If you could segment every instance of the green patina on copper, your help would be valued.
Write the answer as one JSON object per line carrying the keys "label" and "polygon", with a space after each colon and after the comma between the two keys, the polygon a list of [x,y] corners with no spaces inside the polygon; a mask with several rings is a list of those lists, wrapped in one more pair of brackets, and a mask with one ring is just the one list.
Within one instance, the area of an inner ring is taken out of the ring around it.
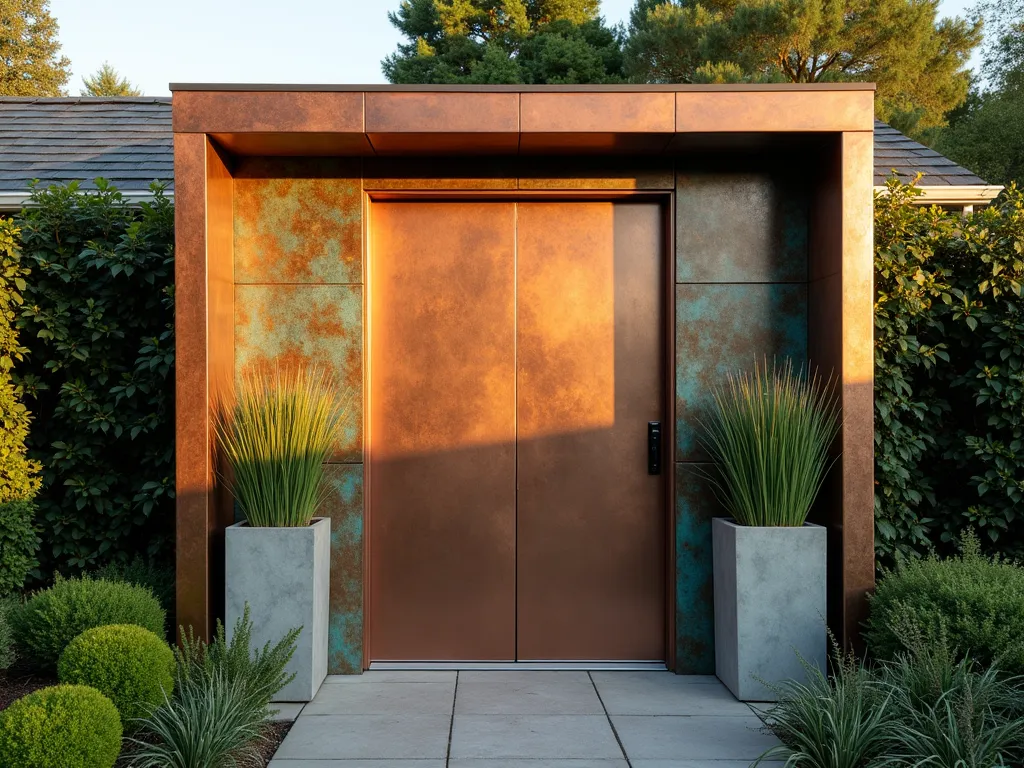
{"label": "green patina on copper", "polygon": [[676,282],[732,282],[797,283],[806,281],[808,270],[808,206],[806,194],[789,180],[776,174],[762,172],[758,173],[680,173],[676,187]]}
{"label": "green patina on copper", "polygon": [[236,283],[316,283],[357,284],[362,282],[362,195],[358,167],[348,163],[334,169],[340,177],[325,176],[323,164],[311,164],[307,161],[255,159],[244,163],[234,180],[234,266]]}
{"label": "green patina on copper", "polygon": [[724,382],[727,374],[751,368],[755,361],[790,358],[798,367],[807,360],[807,286],[802,284],[689,284],[676,286],[676,339],[675,343],[676,461],[701,461],[707,458],[699,445],[699,419],[709,404],[711,388]]}
{"label": "green patina on copper", "polygon": [[351,393],[352,397],[348,418],[333,459],[342,462],[362,462],[362,337],[362,287],[347,285],[235,285],[235,363],[236,377],[249,370],[266,369],[276,365],[288,367],[322,365],[336,378],[341,388]]}
{"label": "green patina on copper", "polygon": [[364,539],[363,466],[359,464],[336,464],[328,466],[327,473],[331,491],[322,513],[331,518],[331,574],[328,653],[328,673],[333,674],[360,674],[363,667],[363,623],[364,619],[363,596],[363,555]]}
{"label": "green patina on copper", "polygon": [[714,637],[714,609],[712,555],[712,517],[722,513],[709,483],[700,473],[707,465],[676,463],[675,468],[676,489],[674,534],[675,540],[675,633],[676,655],[675,671],[679,674],[715,674]]}

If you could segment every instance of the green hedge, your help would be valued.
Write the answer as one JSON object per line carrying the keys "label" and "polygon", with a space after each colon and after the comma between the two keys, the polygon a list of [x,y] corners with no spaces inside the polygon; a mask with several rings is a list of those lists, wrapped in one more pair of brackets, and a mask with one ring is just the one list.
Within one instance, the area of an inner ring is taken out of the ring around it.
{"label": "green hedge", "polygon": [[174,481],[173,464],[173,205],[154,184],[154,202],[132,207],[116,189],[100,179],[98,189],[84,194],[75,183],[35,190],[19,221],[23,257],[33,274],[26,286],[19,322],[28,352],[16,372],[36,418],[29,439],[30,455],[43,464],[43,487],[37,499],[43,543],[40,553],[43,573],[91,568],[109,561],[128,561],[135,553],[171,553]]}
{"label": "green hedge", "polygon": [[10,219],[0,218],[0,504],[31,499],[39,487],[39,464],[26,457],[26,440],[29,431],[30,415],[22,402],[21,394],[12,380],[12,370],[16,363],[20,368],[24,363],[24,356],[27,351],[20,341],[16,320],[23,307],[29,269],[24,266],[18,244],[20,231]]}
{"label": "green hedge", "polygon": [[1024,556],[1024,528],[1016,519],[1024,509],[1024,305],[1021,296],[1024,267],[1024,196],[1016,188],[1005,191],[994,205],[969,215],[912,205],[915,189],[890,181],[887,195],[876,198],[875,233],[876,300],[875,309],[875,363],[876,551],[881,562],[892,565],[896,552],[919,557],[933,547],[948,550],[963,529],[977,529],[986,549],[1015,557]]}

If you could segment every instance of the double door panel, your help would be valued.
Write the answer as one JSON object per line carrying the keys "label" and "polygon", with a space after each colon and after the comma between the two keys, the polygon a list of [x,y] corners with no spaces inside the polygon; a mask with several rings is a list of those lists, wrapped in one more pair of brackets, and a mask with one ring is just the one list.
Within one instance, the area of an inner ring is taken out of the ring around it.
{"label": "double door panel", "polygon": [[368,473],[370,566],[370,655],[372,660],[504,661],[519,660],[662,660],[665,646],[665,527],[663,478],[647,474],[647,422],[664,420],[662,213],[658,204],[621,202],[380,202],[372,204],[370,295],[370,464]]}

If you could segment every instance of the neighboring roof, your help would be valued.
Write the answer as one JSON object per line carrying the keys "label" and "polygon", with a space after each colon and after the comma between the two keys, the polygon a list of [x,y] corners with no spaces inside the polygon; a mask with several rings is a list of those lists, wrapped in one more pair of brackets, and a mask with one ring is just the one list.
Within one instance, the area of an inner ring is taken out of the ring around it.
{"label": "neighboring roof", "polygon": [[[78,180],[88,189],[96,177],[104,177],[130,196],[145,195],[151,180],[173,181],[173,148],[170,97],[110,98],[60,98],[0,97],[0,206],[19,204],[33,178],[45,183]],[[951,203],[988,202],[1001,190],[941,154],[910,139],[888,125],[876,119],[874,145],[874,185],[881,188],[894,168],[902,180],[911,181],[919,171],[925,173],[918,185],[925,190],[926,202]]]}
{"label": "neighboring roof", "polygon": [[83,187],[94,187],[93,178],[102,177],[112,182],[123,192],[144,192],[153,180],[171,181],[173,177],[173,150],[170,98],[151,97],[129,98],[62,98],[0,97],[0,192],[23,192],[31,180],[38,179],[43,183],[81,180]]}

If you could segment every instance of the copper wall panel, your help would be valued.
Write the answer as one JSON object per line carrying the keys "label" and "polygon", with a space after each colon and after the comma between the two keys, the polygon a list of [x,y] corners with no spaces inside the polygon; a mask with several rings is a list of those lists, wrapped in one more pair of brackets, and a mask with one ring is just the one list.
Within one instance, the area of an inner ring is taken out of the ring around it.
{"label": "copper wall panel", "polygon": [[519,188],[526,190],[670,190],[674,187],[675,179],[671,162],[660,158],[648,160],[633,157],[622,160],[615,158],[590,158],[582,159],[563,156],[557,159],[547,157],[520,160]]}
{"label": "copper wall panel", "polygon": [[180,91],[175,94],[172,120],[174,132],[232,133],[237,132],[276,133],[298,132],[303,133],[363,133],[363,94],[358,92],[302,92],[282,90],[267,92]]}
{"label": "copper wall panel", "polygon": [[515,652],[515,468],[514,203],[387,202],[373,204],[370,211],[370,421],[368,463],[370,575],[370,660],[511,660]]}
{"label": "copper wall panel", "polygon": [[402,156],[413,155],[500,155],[517,154],[520,138],[518,133],[481,133],[368,133],[367,137],[376,155],[397,155]]}
{"label": "copper wall panel", "polygon": [[562,93],[522,93],[521,98],[521,131],[525,133],[671,133],[675,130],[675,107],[674,94],[658,92],[630,93]]}
{"label": "copper wall panel", "polygon": [[709,92],[681,92],[676,94],[676,132],[727,133],[847,131],[872,129],[874,116],[874,92],[872,86],[866,86],[864,91],[789,91],[735,92],[726,90]]}
{"label": "copper wall panel", "polygon": [[372,154],[372,148],[364,133],[307,133],[214,133],[210,136],[220,145],[234,154],[242,156],[292,156],[309,157],[358,156]]}
{"label": "copper wall panel", "polygon": [[519,129],[519,93],[446,93],[377,92],[366,94],[366,133],[517,133]]}
{"label": "copper wall panel", "polygon": [[207,139],[201,135],[186,136],[176,135],[174,139],[175,161],[175,194],[176,248],[175,273],[176,295],[175,318],[176,337],[175,394],[176,422],[176,597],[178,625],[192,626],[201,637],[209,635],[209,560],[208,535],[211,512],[211,488],[212,472],[207,377],[209,361],[206,339],[208,318],[207,307],[205,201]]}
{"label": "copper wall panel", "polygon": [[[518,659],[665,659],[665,541],[664,476],[647,475],[647,421],[665,421],[663,389],[663,213],[657,203],[520,203],[518,219],[518,597]],[[671,471],[666,447],[665,471]]]}

